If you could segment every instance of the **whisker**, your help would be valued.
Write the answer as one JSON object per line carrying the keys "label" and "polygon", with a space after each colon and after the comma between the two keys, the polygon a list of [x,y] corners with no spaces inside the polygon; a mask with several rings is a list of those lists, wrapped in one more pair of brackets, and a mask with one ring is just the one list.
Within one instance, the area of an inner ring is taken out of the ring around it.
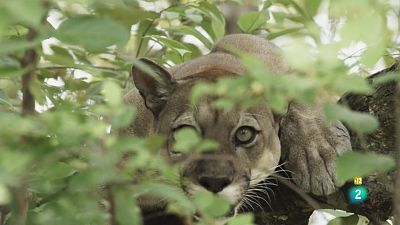
{"label": "whisker", "polygon": [[[256,200],[251,197],[254,197],[250,195],[246,195],[245,198],[247,198],[247,200],[256,205],[259,207],[260,207],[261,210],[263,210],[263,208]],[[255,210],[252,206],[253,210],[254,212]]]}
{"label": "whisker", "polygon": [[288,162],[286,161],[283,163],[279,164],[277,168],[280,168],[277,170],[275,170],[275,173],[283,172],[287,178],[292,177],[287,173],[290,173],[292,175],[295,173],[287,169],[283,168],[283,164],[284,165]]}
{"label": "whisker", "polygon": [[[256,198],[259,199],[260,199],[268,205],[271,210],[272,208],[272,207],[270,203],[271,202],[269,202],[264,198],[261,197],[261,196],[254,194],[251,195],[251,196]],[[269,195],[267,195],[269,200],[271,201],[269,197]]]}
{"label": "whisker", "polygon": [[267,196],[270,202],[271,200],[271,199],[269,195],[269,192],[267,191],[271,191],[273,193],[272,189],[268,188],[269,189],[251,189],[249,192],[249,193],[258,192],[262,193],[266,195],[267,195]]}
{"label": "whisker", "polygon": [[253,185],[251,186],[254,187],[252,186],[256,187],[261,186],[265,186],[270,185],[277,186],[277,183],[273,183],[268,181],[269,180],[273,180],[275,179],[267,178],[266,179],[260,182]]}
{"label": "whisker", "polygon": [[[256,194],[253,192],[257,192],[260,193],[264,195],[266,195],[267,199],[268,197],[269,202],[272,202],[272,200],[269,194],[269,191],[264,189],[261,189],[257,190],[251,190],[253,191],[249,193],[253,193]],[[273,191],[271,190],[270,190],[273,195],[273,196],[275,200],[275,195]]]}
{"label": "whisker", "polygon": [[[249,199],[247,199],[244,195],[243,200],[244,198],[244,202],[246,205],[247,206],[251,207],[251,208],[254,213],[255,210],[253,206],[249,203]],[[246,206],[247,210],[250,210],[247,208]]]}

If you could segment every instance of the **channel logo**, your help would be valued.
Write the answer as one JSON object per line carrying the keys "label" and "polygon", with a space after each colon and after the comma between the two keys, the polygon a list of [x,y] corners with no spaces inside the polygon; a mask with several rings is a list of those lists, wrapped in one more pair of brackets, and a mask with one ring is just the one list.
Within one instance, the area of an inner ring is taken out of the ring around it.
{"label": "channel logo", "polygon": [[350,203],[355,204],[359,204],[365,201],[367,197],[368,193],[368,189],[363,186],[362,187],[363,182],[363,178],[361,176],[357,176],[355,177],[354,178],[354,185],[356,186],[351,187],[348,191],[348,198]]}

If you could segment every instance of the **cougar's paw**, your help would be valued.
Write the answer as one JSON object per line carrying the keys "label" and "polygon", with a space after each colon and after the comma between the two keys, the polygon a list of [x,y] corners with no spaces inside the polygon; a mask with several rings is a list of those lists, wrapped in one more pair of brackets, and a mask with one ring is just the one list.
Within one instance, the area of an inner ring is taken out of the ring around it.
{"label": "cougar's paw", "polygon": [[294,182],[305,191],[317,195],[328,195],[334,192],[343,184],[338,182],[336,174],[336,157],[346,151],[351,150],[351,146],[349,133],[342,123],[338,122],[329,124],[325,123],[322,112],[301,106],[302,107],[291,107],[288,112],[282,119],[280,125],[280,139],[282,150],[282,154],[283,160],[287,161],[286,168],[291,171]]}

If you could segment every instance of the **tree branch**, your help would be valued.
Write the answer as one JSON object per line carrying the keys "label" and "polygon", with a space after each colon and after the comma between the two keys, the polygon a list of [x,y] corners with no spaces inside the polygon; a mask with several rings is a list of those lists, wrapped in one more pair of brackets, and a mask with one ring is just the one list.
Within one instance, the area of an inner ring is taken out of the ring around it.
{"label": "tree branch", "polygon": [[[33,47],[26,49],[26,50],[21,60],[20,59],[21,66],[26,72],[22,76],[22,111],[22,115],[31,115],[35,113],[35,100],[33,95],[29,88],[31,83],[31,82],[35,80],[35,69],[37,65],[38,57],[35,49]],[[29,204],[28,193],[25,188],[24,179],[22,179],[22,184],[18,187],[12,189],[12,193],[14,197],[15,203],[15,208],[12,213],[11,224],[14,225],[25,225],[27,218],[27,213],[29,208]],[[36,29],[30,28],[28,29],[27,40],[29,42],[33,42],[37,35]],[[23,140],[26,137],[22,137]]]}
{"label": "tree branch", "polygon": [[321,207],[317,201],[316,201],[301,189],[291,182],[287,180],[287,178],[282,177],[278,175],[270,175],[273,177],[279,182],[283,184],[290,189],[300,196],[305,202],[313,208],[316,209],[320,209]]}
{"label": "tree branch", "polygon": [[153,24],[155,20],[153,20],[155,19],[151,20],[150,24],[146,27],[143,33],[140,38],[136,54],[136,59],[139,55],[143,44],[144,35],[145,36],[150,29]]}
{"label": "tree branch", "polygon": [[76,64],[78,65],[68,66],[49,66],[39,67],[35,68],[38,70],[45,69],[50,70],[67,69],[79,69],[84,70],[89,67],[89,68],[93,69],[106,70],[119,72],[121,71],[125,71],[124,69],[112,67],[97,66],[87,65],[80,65]]}
{"label": "tree branch", "polygon": [[5,222],[5,218],[9,211],[10,210],[6,207],[8,206],[0,206],[0,225],[3,225]]}
{"label": "tree branch", "polygon": [[394,187],[395,192],[394,207],[394,224],[399,225],[400,225],[400,83],[398,83],[396,89],[396,111],[396,146],[397,150],[396,155],[396,168],[395,185],[395,189]]}
{"label": "tree branch", "polygon": [[[31,83],[35,78],[35,72],[37,61],[37,54],[35,50],[36,49],[30,48],[26,50],[24,55],[21,61],[21,64],[22,68],[26,69],[26,71],[22,76],[22,91],[23,95],[22,104],[22,114],[25,115],[34,114],[35,112],[35,101],[34,97],[29,88],[29,87]],[[33,41],[37,35],[37,33],[33,28],[29,28],[29,30],[27,36],[28,41]]]}
{"label": "tree branch", "polygon": [[13,225],[24,225],[26,224],[28,208],[29,208],[28,194],[25,189],[26,188],[16,188],[12,190],[14,197],[16,205],[17,211],[16,209],[16,213],[13,217],[11,223]]}
{"label": "tree branch", "polygon": [[107,186],[106,189],[106,197],[109,204],[109,206],[108,210],[110,218],[110,225],[118,225],[117,218],[116,219],[115,200],[112,191],[111,187],[109,186]]}

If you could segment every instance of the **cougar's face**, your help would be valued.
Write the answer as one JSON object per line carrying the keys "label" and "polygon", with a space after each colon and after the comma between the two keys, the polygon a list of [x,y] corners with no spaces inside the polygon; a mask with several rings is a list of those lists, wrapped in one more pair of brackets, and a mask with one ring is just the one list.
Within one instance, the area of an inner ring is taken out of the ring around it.
{"label": "cougar's face", "polygon": [[[242,111],[224,111],[215,109],[211,105],[212,100],[208,97],[203,97],[194,107],[189,104],[187,99],[192,86],[197,82],[196,78],[183,81],[178,81],[175,88],[168,98],[156,121],[157,131],[167,136],[167,143],[161,154],[171,163],[181,166],[181,185],[184,191],[190,195],[202,190],[206,190],[227,198],[233,206],[240,204],[247,191],[253,186],[262,181],[272,173],[278,164],[280,156],[280,146],[277,133],[274,127],[274,119],[271,110],[264,104]],[[219,144],[219,148],[214,151],[205,153],[184,153],[176,151],[173,147],[175,142],[174,134],[182,128],[189,128],[194,130],[203,138],[212,139]]]}

